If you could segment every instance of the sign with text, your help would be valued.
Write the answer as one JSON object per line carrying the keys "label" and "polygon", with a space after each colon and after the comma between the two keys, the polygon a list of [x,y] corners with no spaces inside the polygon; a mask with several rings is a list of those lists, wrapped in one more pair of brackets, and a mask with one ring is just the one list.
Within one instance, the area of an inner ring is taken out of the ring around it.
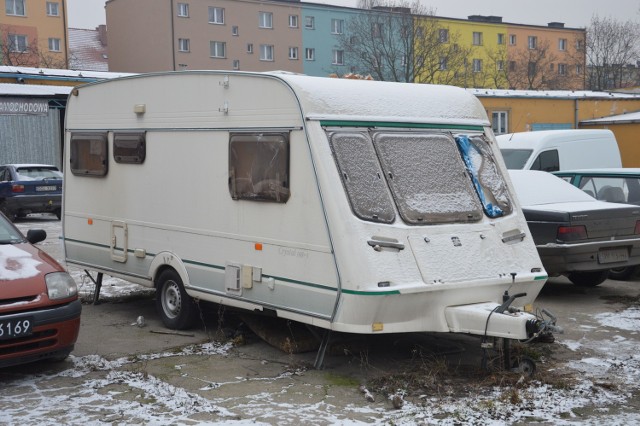
{"label": "sign with text", "polygon": [[0,98],[0,115],[47,115],[49,107],[47,100],[39,99],[17,98]]}

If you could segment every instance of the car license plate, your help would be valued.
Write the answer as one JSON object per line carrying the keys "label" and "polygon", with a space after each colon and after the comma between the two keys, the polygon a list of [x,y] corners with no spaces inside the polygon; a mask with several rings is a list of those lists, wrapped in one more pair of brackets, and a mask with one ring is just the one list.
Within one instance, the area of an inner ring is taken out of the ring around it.
{"label": "car license plate", "polygon": [[626,262],[629,258],[629,254],[627,248],[616,248],[612,249],[601,249],[598,253],[598,263],[602,264],[620,262]]}
{"label": "car license plate", "polygon": [[25,336],[32,334],[33,322],[33,317],[21,317],[23,318],[7,319],[0,319],[0,340],[5,340],[12,339]]}
{"label": "car license plate", "polygon": [[54,185],[52,186],[36,186],[36,191],[40,192],[49,191],[54,191],[56,190],[56,186]]}

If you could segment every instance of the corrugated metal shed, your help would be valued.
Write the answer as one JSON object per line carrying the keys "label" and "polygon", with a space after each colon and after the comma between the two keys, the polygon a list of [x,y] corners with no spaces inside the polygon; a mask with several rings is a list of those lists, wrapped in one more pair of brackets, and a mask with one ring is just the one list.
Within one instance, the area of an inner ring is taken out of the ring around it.
{"label": "corrugated metal shed", "polygon": [[54,86],[0,83],[0,102],[10,102],[31,101],[36,99],[47,108],[46,113],[32,114],[11,112],[9,108],[0,108],[0,164],[13,163],[36,163],[51,164],[61,167],[62,145],[62,110],[56,105],[65,103],[66,99],[72,88],[68,86]]}

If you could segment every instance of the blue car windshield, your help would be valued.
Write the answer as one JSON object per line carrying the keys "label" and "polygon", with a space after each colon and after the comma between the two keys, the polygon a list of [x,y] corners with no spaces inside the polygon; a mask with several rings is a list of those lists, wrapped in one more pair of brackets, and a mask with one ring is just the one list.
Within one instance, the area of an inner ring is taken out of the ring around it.
{"label": "blue car windshield", "polygon": [[19,180],[31,180],[54,179],[62,179],[62,173],[57,170],[52,168],[36,167],[21,167],[16,170],[19,176]]}

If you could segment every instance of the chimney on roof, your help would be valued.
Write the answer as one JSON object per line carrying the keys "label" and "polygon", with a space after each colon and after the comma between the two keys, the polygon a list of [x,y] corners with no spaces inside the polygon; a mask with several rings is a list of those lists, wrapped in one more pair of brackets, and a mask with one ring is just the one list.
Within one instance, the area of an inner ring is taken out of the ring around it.
{"label": "chimney on roof", "polygon": [[106,47],[107,45],[107,29],[106,25],[99,25],[96,29],[98,33],[98,38],[102,46]]}
{"label": "chimney on roof", "polygon": [[469,21],[481,22],[496,23],[502,23],[502,19],[504,19],[500,16],[493,16],[475,15],[471,15],[467,17]]}
{"label": "chimney on roof", "polygon": [[561,22],[550,22],[549,24],[548,22],[548,27],[553,28],[564,28],[564,26],[565,24]]}

